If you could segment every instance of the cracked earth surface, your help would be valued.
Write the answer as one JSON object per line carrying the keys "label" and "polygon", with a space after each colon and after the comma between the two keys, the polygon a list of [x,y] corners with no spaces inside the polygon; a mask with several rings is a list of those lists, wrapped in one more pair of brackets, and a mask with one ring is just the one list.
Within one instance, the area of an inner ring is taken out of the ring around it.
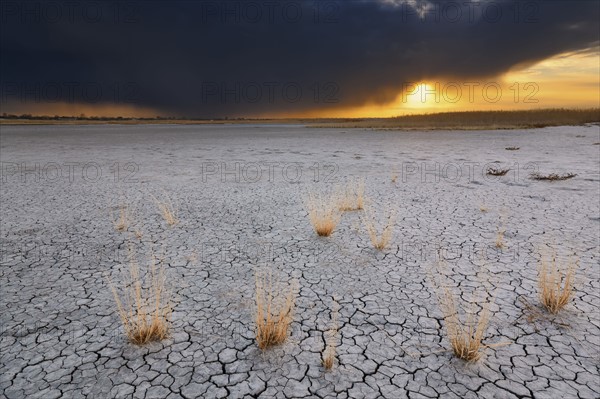
{"label": "cracked earth surface", "polygon": [[[0,392],[6,398],[216,398],[220,397],[421,398],[597,398],[600,394],[600,290],[599,237],[600,127],[596,126],[479,132],[380,132],[364,130],[310,129],[300,126],[1,126],[2,174]],[[126,342],[107,279],[126,269],[127,248],[132,244],[140,255],[160,253],[175,291],[172,335],[168,340],[139,347]],[[492,320],[485,336],[484,358],[472,365],[452,357],[430,276],[439,256],[444,256],[444,272],[466,302],[486,281],[494,298]],[[346,212],[331,238],[318,238],[311,227],[301,198],[310,190],[325,190],[352,177],[365,178],[367,204],[380,219],[390,207],[397,211],[392,242],[384,252],[372,249],[359,212]],[[299,292],[290,339],[284,344],[261,353],[254,340],[254,271],[257,266],[274,267],[284,278],[298,280]],[[579,260],[574,301],[559,316],[549,317],[541,310],[537,296],[536,267],[543,249],[550,246]],[[339,305],[336,367],[327,373],[320,364],[334,299]],[[167,227],[150,195],[160,196],[167,192],[178,210],[178,225]],[[116,209],[125,202],[133,208],[132,224],[122,233],[113,227]],[[559,182],[534,181],[527,177],[535,168],[544,173],[577,172],[576,178]],[[506,176],[490,178],[482,170],[496,164],[512,168]],[[504,230],[504,249],[494,247],[498,229]]]}

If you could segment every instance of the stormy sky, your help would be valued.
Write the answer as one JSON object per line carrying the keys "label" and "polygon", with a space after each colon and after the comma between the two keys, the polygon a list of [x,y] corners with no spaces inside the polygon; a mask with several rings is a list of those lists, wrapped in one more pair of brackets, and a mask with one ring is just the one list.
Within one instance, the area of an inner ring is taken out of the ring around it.
{"label": "stormy sky", "polygon": [[154,110],[163,115],[198,117],[251,116],[357,106],[367,103],[386,103],[391,101],[411,82],[440,79],[470,80],[497,77],[514,68],[572,51],[596,51],[599,41],[600,2],[596,1],[432,1],[315,1],[168,1],[82,2],[2,1],[1,12],[1,84],[3,109],[25,110],[32,104],[77,103],[92,105],[133,105]]}

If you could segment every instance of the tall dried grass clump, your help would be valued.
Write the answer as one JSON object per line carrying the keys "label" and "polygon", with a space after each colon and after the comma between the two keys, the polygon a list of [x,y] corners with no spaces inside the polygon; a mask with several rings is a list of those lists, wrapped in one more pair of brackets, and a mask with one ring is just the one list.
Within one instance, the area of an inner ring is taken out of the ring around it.
{"label": "tall dried grass clump", "polygon": [[255,273],[255,290],[256,310],[255,316],[256,332],[256,340],[259,348],[262,350],[285,342],[289,335],[289,329],[292,321],[297,291],[297,283],[293,282],[290,284],[283,285],[278,279],[274,279],[272,271],[258,270]]}
{"label": "tall dried grass clump", "polygon": [[131,211],[127,205],[119,205],[119,211],[117,217],[113,219],[113,224],[114,228],[118,231],[126,231],[129,227],[131,223],[132,218]]}
{"label": "tall dried grass clump", "polygon": [[565,268],[558,264],[554,255],[549,262],[544,255],[539,263],[538,272],[538,279],[539,295],[541,303],[550,313],[555,314],[562,310],[573,299],[574,291],[574,279],[577,266],[577,261],[570,261]]}
{"label": "tall dried grass clump", "polygon": [[504,240],[504,231],[501,227],[496,234],[495,247],[498,249],[502,249],[505,247]]}
{"label": "tall dried grass clump", "polygon": [[333,195],[320,195],[313,192],[309,193],[305,202],[310,221],[316,233],[320,236],[329,236],[332,234],[340,220],[341,216],[335,194]]}
{"label": "tall dried grass clump", "polygon": [[347,211],[351,211],[362,210],[364,207],[364,198],[365,184],[363,179],[359,180],[354,180],[349,182],[344,186],[338,189],[338,198],[339,210],[344,212]]}
{"label": "tall dried grass clump", "polygon": [[330,327],[325,333],[325,349],[324,349],[322,362],[325,369],[330,370],[334,367],[335,363],[336,355],[336,346],[338,330],[338,320],[339,304],[334,300],[332,309],[331,310],[331,322]]}
{"label": "tall dried grass clump", "polygon": [[117,307],[127,338],[134,344],[142,345],[152,341],[159,341],[168,337],[170,332],[172,308],[171,294],[166,285],[166,278],[162,262],[157,266],[156,258],[152,255],[148,270],[144,279],[140,275],[139,264],[130,251],[129,275],[125,276],[120,291],[109,279],[109,284],[115,300]]}
{"label": "tall dried grass clump", "polygon": [[177,210],[172,201],[165,191],[162,199],[158,199],[158,198],[152,195],[151,196],[158,208],[165,221],[169,226],[173,226],[178,223]]}
{"label": "tall dried grass clump", "polygon": [[385,249],[390,243],[393,233],[393,229],[395,221],[395,212],[391,209],[387,211],[386,222],[380,234],[378,233],[372,213],[369,209],[365,209],[365,212],[363,218],[365,226],[371,242],[374,247],[379,250]]}
{"label": "tall dried grass clump", "polygon": [[506,231],[505,225],[506,215],[502,212],[499,217],[500,221],[498,230],[496,235],[495,246],[497,249],[501,249],[505,248],[504,237],[504,235]]}
{"label": "tall dried grass clump", "polygon": [[445,280],[446,279],[441,277],[441,271],[437,270],[437,279],[432,276],[434,283],[434,287],[444,319],[448,339],[450,342],[452,350],[455,356],[467,362],[475,362],[481,358],[482,354],[482,348],[487,346],[482,343],[491,318],[491,314],[490,307],[493,300],[485,301],[481,300],[473,301],[466,310],[461,306],[457,305],[460,297],[455,294]]}
{"label": "tall dried grass clump", "polygon": [[470,362],[474,362],[480,359],[481,355],[482,342],[488,325],[490,320],[490,315],[489,304],[484,305],[477,315],[473,309],[466,311],[466,320],[461,320],[454,295],[448,287],[444,287],[440,299],[440,306],[443,313],[448,337],[454,354],[461,359]]}

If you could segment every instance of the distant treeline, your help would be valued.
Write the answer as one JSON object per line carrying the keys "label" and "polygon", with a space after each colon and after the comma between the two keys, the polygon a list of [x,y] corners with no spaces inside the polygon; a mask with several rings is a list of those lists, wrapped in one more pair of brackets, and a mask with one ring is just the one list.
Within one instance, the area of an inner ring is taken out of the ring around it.
{"label": "distant treeline", "polygon": [[430,114],[409,115],[390,118],[369,119],[341,122],[322,123],[314,126],[318,127],[367,128],[401,130],[433,129],[438,130],[450,129],[461,130],[504,129],[533,128],[567,125],[581,125],[600,122],[600,108],[580,109],[571,109],[557,108],[555,109],[545,109],[514,111],[481,111],[449,112]]}
{"label": "distant treeline", "polygon": [[264,123],[293,124],[302,123],[311,127],[334,128],[366,128],[398,130],[417,130],[422,129],[449,130],[475,130],[498,129],[537,128],[552,126],[571,125],[581,125],[600,122],[600,108],[576,109],[555,108],[517,111],[468,111],[410,115],[387,118],[291,118],[287,119],[265,118],[213,118],[165,117],[161,116],[151,117],[125,117],[79,116],[53,116],[24,114],[18,115],[3,113],[0,117],[0,122],[7,124],[76,124],[83,123],[98,124],[103,123],[136,124],[152,123],[161,124],[187,124]]}
{"label": "distant treeline", "polygon": [[0,117],[0,123],[7,124],[97,124],[105,123],[134,124],[201,124],[257,123],[257,122],[269,124],[278,123],[284,123],[296,124],[300,123],[309,124],[313,123],[350,122],[362,121],[362,119],[329,119],[322,118],[318,119],[302,118],[279,119],[273,118],[250,118],[240,117],[232,118],[228,117],[218,118],[171,117],[158,116],[154,117],[127,117],[87,116],[83,114],[79,116],[61,116],[57,115],[53,116],[43,115],[21,114],[20,115],[3,113]]}
{"label": "distant treeline", "polygon": [[[211,120],[213,119],[199,118],[173,117],[165,117],[161,116],[151,117],[127,117],[119,116],[115,117],[99,116],[87,116],[83,114],[79,116],[65,116],[53,115],[55,116],[43,115],[21,114],[20,115],[3,113],[0,117],[0,119],[9,119],[32,120],[63,120],[67,121],[72,120],[108,121],[119,120],[124,120],[131,121],[138,120],[142,121],[165,120]],[[228,120],[228,118],[224,118],[220,120]]]}

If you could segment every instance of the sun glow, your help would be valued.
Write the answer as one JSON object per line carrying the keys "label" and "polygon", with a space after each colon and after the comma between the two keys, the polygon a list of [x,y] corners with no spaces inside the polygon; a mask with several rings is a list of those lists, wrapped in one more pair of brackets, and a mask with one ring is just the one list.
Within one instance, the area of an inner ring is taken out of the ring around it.
{"label": "sun glow", "polygon": [[[583,108],[598,107],[600,103],[599,47],[584,51],[563,53],[539,62],[515,67],[501,76],[475,79],[433,78],[402,83],[388,90],[386,98],[393,101],[371,100],[362,105],[342,106],[342,102],[323,105],[310,110],[294,111],[293,106],[289,111],[274,113],[270,110],[260,114],[234,115],[235,117],[278,118],[382,118],[416,114],[460,111],[521,110],[547,108]],[[74,116],[139,117],[153,117],[166,114],[158,109],[131,104],[29,103],[25,106],[19,101],[7,101],[2,104],[2,112],[9,114],[21,114]],[[344,100],[344,88],[340,88],[338,100]]]}
{"label": "sun glow", "polygon": [[399,92],[393,101],[386,103],[370,102],[360,106],[321,109],[299,113],[285,113],[284,117],[381,118],[415,114],[460,111],[519,110],[562,107],[569,108],[584,108],[597,107],[600,103],[599,47],[583,51],[560,54],[536,63],[516,67],[501,76],[477,79],[454,80],[449,78],[405,83],[398,88]]}
{"label": "sun glow", "polygon": [[415,85],[407,85],[406,90],[401,95],[401,100],[405,107],[410,109],[417,108],[421,109],[425,108],[429,108],[436,102],[438,95],[435,87],[427,83],[419,83]]}

